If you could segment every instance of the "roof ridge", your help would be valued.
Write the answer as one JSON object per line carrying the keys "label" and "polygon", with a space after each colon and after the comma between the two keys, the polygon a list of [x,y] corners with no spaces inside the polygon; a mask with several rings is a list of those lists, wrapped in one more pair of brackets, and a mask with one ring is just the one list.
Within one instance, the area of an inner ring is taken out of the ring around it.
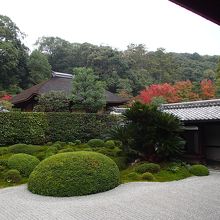
{"label": "roof ridge", "polygon": [[207,107],[216,106],[220,106],[220,99],[213,99],[211,100],[203,100],[187,102],[173,103],[167,104],[163,104],[159,107],[161,110],[166,109],[174,109],[191,108]]}

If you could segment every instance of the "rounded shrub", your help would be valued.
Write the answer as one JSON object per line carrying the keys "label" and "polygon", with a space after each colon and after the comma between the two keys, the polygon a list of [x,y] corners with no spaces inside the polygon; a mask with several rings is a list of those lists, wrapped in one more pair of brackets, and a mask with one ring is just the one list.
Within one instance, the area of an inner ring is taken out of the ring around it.
{"label": "rounded shrub", "polygon": [[0,166],[0,172],[4,171],[6,168],[5,166],[1,165]]}
{"label": "rounded shrub", "polygon": [[105,147],[107,148],[114,149],[115,145],[115,142],[113,140],[109,140],[105,142]]}
{"label": "rounded shrub", "polygon": [[205,176],[209,175],[209,171],[207,167],[203,165],[192,165],[189,169],[190,173],[196,176]]}
{"label": "rounded shrub", "polygon": [[148,172],[146,172],[142,174],[141,177],[143,180],[152,181],[155,179],[152,173]]}
{"label": "rounded shrub", "polygon": [[57,143],[55,143],[52,145],[50,146],[53,147],[54,147],[59,150],[63,149],[63,146],[59,143],[55,142]]}
{"label": "rounded shrub", "polygon": [[3,155],[8,153],[8,147],[0,147],[0,155]]}
{"label": "rounded shrub", "polygon": [[160,166],[159,164],[151,163],[145,163],[138,165],[135,169],[135,171],[138,173],[146,173],[144,172],[156,173],[160,171]]}
{"label": "rounded shrub", "polygon": [[135,172],[130,172],[127,176],[128,178],[135,181],[136,180],[140,180],[140,178],[139,174],[138,174]]}
{"label": "rounded shrub", "polygon": [[17,169],[21,174],[22,176],[27,177],[28,177],[33,170],[38,164],[40,162],[39,159],[34,156],[33,156],[26,154],[20,153],[22,154],[16,154],[11,156],[8,160],[8,164],[9,168],[13,169]]}
{"label": "rounded shrub", "polygon": [[0,159],[0,165],[7,167],[8,165],[8,159]]}
{"label": "rounded shrub", "polygon": [[119,184],[119,178],[120,174],[117,166],[113,160],[106,156],[98,153],[92,152],[79,151],[77,152],[61,153],[50,157],[42,161],[34,170],[31,174],[29,178],[28,185],[28,189],[33,193],[42,195],[63,197],[64,196],[77,196],[91,194],[106,191],[111,189],[115,187]]}
{"label": "rounded shrub", "polygon": [[105,145],[104,141],[100,139],[92,139],[87,142],[87,144],[91,147],[95,147],[93,148],[98,147],[104,147]]}
{"label": "rounded shrub", "polygon": [[7,171],[4,176],[4,180],[7,182],[12,183],[16,183],[20,182],[22,178],[19,171],[15,169],[11,169]]}

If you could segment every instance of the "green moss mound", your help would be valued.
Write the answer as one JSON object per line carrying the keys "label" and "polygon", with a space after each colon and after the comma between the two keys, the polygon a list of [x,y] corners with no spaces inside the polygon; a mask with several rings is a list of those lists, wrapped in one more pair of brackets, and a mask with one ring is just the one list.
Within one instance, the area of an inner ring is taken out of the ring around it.
{"label": "green moss mound", "polygon": [[22,178],[19,171],[15,169],[10,169],[12,170],[9,170],[5,173],[4,178],[5,181],[9,183],[16,183],[20,182]]}
{"label": "green moss mound", "polygon": [[203,165],[192,165],[190,169],[189,168],[190,173],[191,173],[196,176],[205,176],[209,175],[209,171],[207,167]]}
{"label": "green moss mound", "polygon": [[155,180],[155,179],[152,173],[148,172],[146,172],[142,174],[141,177],[143,180],[151,181]]}
{"label": "green moss mound", "polygon": [[151,163],[145,163],[138,165],[135,169],[135,171],[138,173],[142,173],[142,174],[146,172],[154,173],[158,173],[160,170],[160,166],[159,164]]}
{"label": "green moss mound", "polygon": [[87,142],[87,143],[89,146],[94,148],[99,147],[104,147],[105,145],[104,141],[100,139],[92,139]]}
{"label": "green moss mound", "polygon": [[28,177],[33,170],[39,163],[41,161],[34,156],[33,156],[26,154],[20,153],[22,154],[16,154],[10,157],[8,161],[8,164],[9,168],[13,169],[17,169],[21,174],[22,176],[27,177]]}
{"label": "green moss mound", "polygon": [[113,160],[106,156],[95,152],[89,152],[82,151],[76,152],[62,153],[52,156],[42,161],[34,170],[31,174],[29,178],[28,184],[28,188],[32,193],[49,196],[55,196],[59,197],[70,196],[77,196],[91,194],[106,191],[111,189],[115,187],[119,184],[119,178],[120,174],[117,166]]}

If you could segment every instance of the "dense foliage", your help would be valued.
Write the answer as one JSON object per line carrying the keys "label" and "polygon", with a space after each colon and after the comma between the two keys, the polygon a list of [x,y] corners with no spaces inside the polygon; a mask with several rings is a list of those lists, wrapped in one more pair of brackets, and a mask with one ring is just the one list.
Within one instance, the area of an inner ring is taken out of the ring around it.
{"label": "dense foliage", "polygon": [[4,52],[0,54],[0,90],[7,90],[13,93],[18,92],[20,88],[24,89],[30,86],[34,83],[40,82],[48,77],[49,68],[48,61],[54,71],[72,73],[73,68],[84,67],[93,69],[94,73],[100,80],[105,82],[109,91],[118,93],[122,96],[128,97],[138,95],[139,91],[152,84],[171,83],[188,80],[199,83],[204,79],[209,79],[215,82],[216,76],[216,72],[219,56],[201,56],[197,53],[190,54],[186,53],[167,53],[164,48],[160,48],[156,51],[148,51],[145,46],[141,44],[137,45],[133,44],[129,45],[126,50],[120,51],[109,46],[99,46],[87,43],[72,43],[57,37],[42,37],[36,43],[37,51],[35,51],[29,56],[27,52],[28,50],[22,42],[24,36],[15,23],[5,16],[0,16],[0,49]]}
{"label": "dense foliage", "polygon": [[105,88],[105,84],[103,82],[99,81],[97,76],[95,76],[93,70],[89,68],[75,68],[74,71],[74,77],[73,81],[72,90],[71,100],[73,104],[74,109],[81,109],[86,111],[87,112],[93,112],[95,113],[103,108],[106,104]]}
{"label": "dense foliage", "polygon": [[174,84],[173,85],[168,83],[160,84],[153,84],[141,91],[139,95],[135,98],[143,103],[149,104],[150,103],[156,104],[158,105],[164,103],[171,103],[178,102],[191,101],[205,99],[210,99],[215,98],[216,94],[215,93],[215,88],[214,83],[210,80],[204,79],[198,84],[194,84],[190,81],[189,80],[185,81],[179,81]]}
{"label": "dense foliage", "polygon": [[114,161],[107,157],[101,154],[92,152],[75,152],[71,153],[63,153],[52,156],[42,161],[35,169],[31,174],[28,183],[28,189],[32,192],[36,194],[52,196],[57,196],[61,197],[66,196],[77,196],[97,193],[109,190],[119,185],[119,170],[117,166]]}
{"label": "dense foliage", "polygon": [[61,91],[50,91],[50,92],[42,94],[39,96],[38,97],[38,102],[36,106],[34,107],[34,111],[39,112],[65,112],[69,111],[69,101],[65,93]]}
{"label": "dense foliage", "polygon": [[27,154],[21,153],[13,155],[9,158],[8,163],[9,168],[18,170],[22,176],[27,177],[29,176],[34,169],[38,164],[41,161],[34,156],[33,156]]}
{"label": "dense foliage", "polygon": [[23,176],[21,176],[19,171],[15,169],[11,169],[7,171],[4,175],[4,180],[9,183],[19,183],[21,181],[22,177]]}
{"label": "dense foliage", "polygon": [[182,152],[182,148],[184,143],[180,137],[181,129],[181,123],[178,118],[172,115],[165,113],[161,112],[156,106],[152,105],[146,105],[136,101],[131,108],[126,111],[124,115],[125,115],[127,123],[120,127],[116,127],[116,131],[110,133],[113,139],[117,138],[123,142],[124,147],[130,148],[134,150],[139,153],[139,157],[146,158],[150,160],[161,159],[168,159],[179,156]]}
{"label": "dense foliage", "polygon": [[110,115],[106,115],[78,113],[61,112],[45,113],[40,113],[12,112],[7,113],[0,113],[0,145],[4,145],[20,143],[33,144],[40,144],[45,143],[49,141],[55,142],[56,141],[62,141],[69,142],[77,140],[87,141],[93,138],[99,138],[105,134],[113,125],[117,125],[118,121],[119,121],[117,117]]}
{"label": "dense foliage", "polygon": [[160,166],[159,164],[151,163],[145,163],[138,165],[135,169],[135,170],[137,173],[141,173],[142,174],[147,172],[154,173],[158,173],[160,170]]}

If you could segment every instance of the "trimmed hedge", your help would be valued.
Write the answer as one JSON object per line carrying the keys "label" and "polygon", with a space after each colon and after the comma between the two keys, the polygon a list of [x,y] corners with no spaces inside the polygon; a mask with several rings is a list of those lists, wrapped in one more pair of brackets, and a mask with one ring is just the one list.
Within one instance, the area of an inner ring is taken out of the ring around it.
{"label": "trimmed hedge", "polygon": [[27,177],[28,177],[33,170],[39,163],[41,161],[34,156],[32,156],[27,154],[19,153],[21,154],[16,154],[11,156],[8,161],[8,164],[9,168],[13,169],[17,169],[21,174],[22,176]]}
{"label": "trimmed hedge", "polygon": [[22,178],[19,171],[15,169],[10,169],[12,170],[8,170],[4,175],[4,180],[9,183],[16,183],[20,182]]}
{"label": "trimmed hedge", "polygon": [[41,144],[49,142],[61,141],[64,142],[74,142],[74,140],[80,140],[85,142],[93,138],[101,138],[110,128],[118,123],[120,119],[116,116],[110,115],[87,113],[52,112],[43,113],[39,112],[9,112],[7,113],[0,113],[0,145],[8,145],[20,143],[31,144]]}
{"label": "trimmed hedge", "polygon": [[105,145],[104,141],[100,139],[92,139],[87,142],[87,143],[90,147],[95,148],[100,147],[104,147]]}
{"label": "trimmed hedge", "polygon": [[42,195],[63,197],[64,196],[77,196],[91,194],[106,191],[111,189],[115,187],[119,184],[120,175],[119,170],[115,162],[108,157],[98,153],[81,151],[79,152],[61,153],[50,157],[42,161],[34,170],[31,174],[29,178],[28,185],[28,189],[33,193]]}

